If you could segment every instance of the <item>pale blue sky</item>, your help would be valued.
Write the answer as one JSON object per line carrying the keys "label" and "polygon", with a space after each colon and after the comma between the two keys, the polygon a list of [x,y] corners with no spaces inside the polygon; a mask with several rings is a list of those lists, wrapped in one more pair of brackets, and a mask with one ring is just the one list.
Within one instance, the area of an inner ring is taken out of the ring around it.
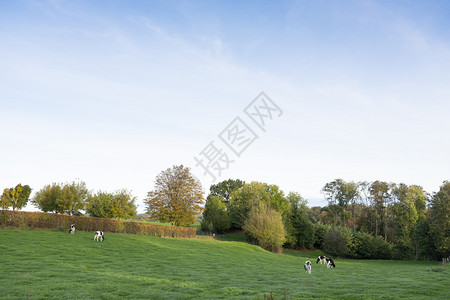
{"label": "pale blue sky", "polygon": [[449,179],[450,127],[450,3],[445,1],[108,1],[0,1],[0,182],[3,188],[21,183],[30,185],[35,191],[50,183],[82,179],[93,191],[129,188],[140,202],[153,187],[155,175],[176,163],[189,166],[208,191],[211,181],[195,164],[194,158],[213,140],[232,156],[232,152],[219,143],[218,136],[236,116],[245,117],[243,110],[262,90],[283,110],[283,115],[269,123],[265,133],[258,132],[259,138],[217,179],[239,178],[249,182],[255,180],[279,185],[285,192],[296,191],[308,199],[321,198],[320,189],[325,183],[336,178],[348,180],[382,180],[422,185],[429,193],[436,191],[443,180]]}

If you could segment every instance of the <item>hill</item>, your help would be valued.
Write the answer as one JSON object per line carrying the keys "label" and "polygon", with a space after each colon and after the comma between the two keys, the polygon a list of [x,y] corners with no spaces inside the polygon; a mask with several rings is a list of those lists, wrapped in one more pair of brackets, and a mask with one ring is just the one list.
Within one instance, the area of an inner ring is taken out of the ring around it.
{"label": "hill", "polygon": [[[442,267],[436,262],[381,261],[368,261],[336,259],[336,269],[329,269],[315,262],[313,253],[286,251],[284,255],[273,254],[255,246],[240,242],[206,241],[191,239],[160,238],[141,235],[105,234],[105,242],[93,242],[94,233],[77,231],[73,236],[65,232],[45,231],[0,230],[0,287],[0,299],[32,298],[85,299],[231,299],[262,299],[272,291],[275,299],[282,299],[285,292],[289,299],[310,298],[345,298],[350,299],[365,298],[447,298],[450,292],[449,282],[450,263]],[[308,258],[313,262],[312,275],[304,274],[303,265]]]}

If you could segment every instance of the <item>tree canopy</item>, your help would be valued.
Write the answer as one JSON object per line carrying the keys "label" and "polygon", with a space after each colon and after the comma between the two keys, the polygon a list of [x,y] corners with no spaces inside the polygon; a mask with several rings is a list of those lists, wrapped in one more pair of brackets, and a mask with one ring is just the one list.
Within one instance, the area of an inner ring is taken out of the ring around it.
{"label": "tree canopy", "polygon": [[100,191],[95,194],[88,197],[86,205],[86,211],[89,215],[94,217],[109,218],[129,218],[135,216],[137,213],[137,209],[135,204],[136,198],[132,196],[130,192],[126,190],[120,190],[114,193],[104,192]]}
{"label": "tree canopy", "polygon": [[86,201],[90,193],[87,188],[84,182],[74,182],[65,184],[59,183],[54,183],[51,185],[47,185],[37,192],[31,202],[44,212],[49,212],[62,213],[67,211],[71,215],[85,208]]}
{"label": "tree canopy", "polygon": [[230,200],[230,199],[233,192],[240,189],[244,186],[245,182],[238,179],[229,179],[219,183],[211,185],[210,188],[210,195],[215,196],[221,197],[225,203],[227,206]]}
{"label": "tree canopy", "polygon": [[144,201],[147,205],[147,211],[151,217],[162,222],[169,222],[173,225],[190,225],[194,223],[196,218],[202,213],[204,201],[202,187],[199,181],[192,176],[188,167],[181,166],[174,166],[162,172],[156,177],[154,189],[148,193],[148,197]]}
{"label": "tree canopy", "polygon": [[4,189],[3,193],[0,198],[2,208],[6,210],[10,206],[14,210],[23,208],[28,203],[29,199],[32,189],[27,185],[21,186],[23,185],[19,183],[16,187],[12,188],[8,188]]}

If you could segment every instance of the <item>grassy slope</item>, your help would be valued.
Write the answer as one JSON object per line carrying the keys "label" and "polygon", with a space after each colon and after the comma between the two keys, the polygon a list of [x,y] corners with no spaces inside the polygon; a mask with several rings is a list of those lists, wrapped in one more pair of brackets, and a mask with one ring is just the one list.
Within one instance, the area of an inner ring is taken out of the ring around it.
{"label": "grassy slope", "polygon": [[336,297],[352,299],[361,298],[388,298],[395,299],[412,297],[444,299],[450,294],[449,280],[450,264],[442,267],[433,262],[417,262],[336,260],[337,269],[328,269],[323,265],[313,263],[312,275],[306,275],[302,268],[306,259],[314,259],[312,253],[306,254],[286,250],[287,255],[276,255],[247,244],[238,242],[206,241],[162,238],[134,235],[106,234],[105,243],[93,242],[93,233],[77,231],[75,235],[59,232],[0,230],[0,298],[42,298],[75,299],[86,298],[117,299],[121,298],[170,299],[229,299],[233,297],[243,299],[264,299],[264,293],[274,292],[275,299],[280,299],[285,289],[290,299],[297,299],[306,297],[329,298]]}

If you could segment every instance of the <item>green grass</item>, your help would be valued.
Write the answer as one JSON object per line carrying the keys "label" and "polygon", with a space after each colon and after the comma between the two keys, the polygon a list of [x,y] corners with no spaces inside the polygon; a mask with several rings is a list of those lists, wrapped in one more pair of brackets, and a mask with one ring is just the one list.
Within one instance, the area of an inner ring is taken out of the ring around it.
{"label": "green grass", "polygon": [[[290,299],[319,298],[369,299],[373,298],[400,299],[408,298],[447,299],[450,293],[450,264],[441,267],[437,262],[374,261],[336,259],[336,269],[328,269],[323,265],[315,265],[316,252],[306,253],[286,250],[284,255],[269,253],[255,246],[240,242],[206,241],[191,239],[176,239],[152,237],[140,235],[106,234],[104,243],[93,241],[93,233],[77,231],[75,235],[61,232],[38,231],[0,230],[0,299],[205,299],[262,299],[273,290],[274,299],[282,299],[285,290]],[[303,265],[308,258],[313,261],[312,275],[304,274]]]}

